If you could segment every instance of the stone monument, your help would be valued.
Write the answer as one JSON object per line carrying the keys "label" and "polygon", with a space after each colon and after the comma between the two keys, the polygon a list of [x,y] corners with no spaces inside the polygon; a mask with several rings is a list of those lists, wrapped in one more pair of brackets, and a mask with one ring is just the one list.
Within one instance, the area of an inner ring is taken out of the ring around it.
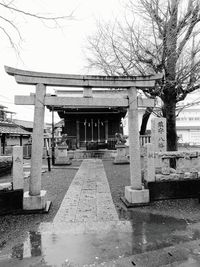
{"label": "stone monument", "polygon": [[117,150],[117,154],[115,158],[113,163],[116,164],[129,164],[129,161],[126,155],[126,146],[125,144],[126,140],[123,136],[122,134],[118,133],[115,134],[116,141],[117,141],[115,146]]}
{"label": "stone monument", "polygon": [[70,161],[67,149],[68,149],[67,142],[67,134],[63,134],[61,139],[58,143],[57,141],[56,153],[55,164],[58,165],[70,165],[71,163],[71,161]]}

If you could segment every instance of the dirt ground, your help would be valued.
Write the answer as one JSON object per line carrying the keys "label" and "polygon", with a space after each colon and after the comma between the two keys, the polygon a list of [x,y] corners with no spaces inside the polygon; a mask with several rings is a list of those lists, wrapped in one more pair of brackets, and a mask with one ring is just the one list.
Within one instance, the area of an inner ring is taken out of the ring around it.
{"label": "dirt ground", "polygon": [[[42,189],[46,190],[48,194],[48,200],[52,201],[52,204],[49,213],[45,214],[40,214],[18,215],[6,215],[0,216],[0,249],[4,244],[6,242],[11,242],[15,237],[19,236],[23,237],[23,233],[27,231],[37,231],[38,226],[42,222],[51,222],[56,214],[72,180],[77,172],[77,168],[80,164],[80,162],[75,162],[67,168],[61,167],[60,169],[56,168],[51,170],[51,172],[46,171],[46,172],[42,174]],[[1,177],[0,180],[1,182],[5,182],[6,180],[10,180],[10,174],[5,177]],[[28,190],[28,184],[29,178],[25,178],[25,191]]]}

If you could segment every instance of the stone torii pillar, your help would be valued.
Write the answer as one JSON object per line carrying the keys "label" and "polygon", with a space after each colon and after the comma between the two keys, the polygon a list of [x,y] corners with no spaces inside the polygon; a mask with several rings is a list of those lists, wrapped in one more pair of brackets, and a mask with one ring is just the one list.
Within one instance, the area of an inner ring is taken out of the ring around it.
{"label": "stone torii pillar", "polygon": [[129,105],[128,112],[128,121],[129,143],[130,166],[130,175],[131,185],[125,187],[125,202],[129,201],[128,202],[128,205],[133,206],[141,204],[149,203],[149,190],[142,187],[141,167],[140,156],[139,132],[138,125],[138,112],[137,95],[137,91],[135,87],[130,87],[128,90]]}
{"label": "stone torii pillar", "polygon": [[41,210],[45,209],[47,203],[46,192],[45,190],[41,190],[41,179],[42,163],[43,145],[44,139],[43,141],[44,127],[44,118],[45,108],[44,101],[46,93],[46,86],[43,84],[37,84],[36,87],[35,103],[34,116],[34,121],[32,139],[31,167],[29,187],[29,191],[24,192],[23,204],[23,210]]}

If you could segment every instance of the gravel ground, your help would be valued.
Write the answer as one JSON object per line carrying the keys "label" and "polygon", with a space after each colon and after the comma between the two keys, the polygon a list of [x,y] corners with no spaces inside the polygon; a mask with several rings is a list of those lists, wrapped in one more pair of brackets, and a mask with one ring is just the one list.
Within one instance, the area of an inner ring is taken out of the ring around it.
{"label": "gravel ground", "polygon": [[[40,222],[51,222],[56,214],[65,195],[69,187],[71,182],[75,175],[77,171],[76,167],[80,166],[80,161],[78,162],[73,162],[69,167],[65,167],[58,169],[52,169],[51,172],[46,172],[42,174],[42,189],[46,190],[48,194],[48,200],[52,200],[52,204],[49,213],[45,214],[40,214],[18,215],[12,215],[0,216],[0,250],[5,243],[14,242],[15,237],[19,237],[23,238],[27,231],[37,231]],[[28,183],[29,177],[25,181],[25,190],[28,190]],[[0,182],[5,181],[5,177],[1,177]]]}
{"label": "gravel ground", "polygon": [[[77,167],[79,167],[82,161],[73,161],[72,165],[65,167],[52,169],[52,172],[47,172],[42,175],[42,186],[48,193],[48,199],[52,201],[52,205],[49,214],[15,215],[0,216],[0,250],[6,244],[12,246],[16,237],[18,237],[18,243],[19,241],[19,236],[23,242],[26,231],[37,231],[38,227],[41,222],[51,222],[56,214],[71,182],[77,171]],[[121,220],[131,219],[134,214],[133,211],[137,211],[154,214],[159,214],[165,216],[170,216],[188,221],[196,222],[200,220],[200,205],[197,199],[170,200],[153,202],[149,206],[133,208],[128,210],[119,198],[124,195],[124,187],[130,185],[130,173],[129,171],[130,165],[114,165],[112,160],[103,161],[108,180],[110,187],[113,200]],[[28,189],[28,178],[25,181],[25,188]],[[0,182],[4,178],[0,178]]]}
{"label": "gravel ground", "polygon": [[175,218],[182,219],[195,222],[200,220],[200,205],[197,199],[185,199],[169,200],[155,201],[151,203],[147,206],[133,208],[128,210],[122,202],[120,197],[124,196],[124,190],[125,186],[130,186],[130,165],[127,164],[123,165],[114,165],[112,162],[114,161],[104,161],[104,166],[107,176],[113,200],[121,220],[131,219],[133,211],[139,211],[147,213],[155,214],[159,214],[165,216],[171,216]]}

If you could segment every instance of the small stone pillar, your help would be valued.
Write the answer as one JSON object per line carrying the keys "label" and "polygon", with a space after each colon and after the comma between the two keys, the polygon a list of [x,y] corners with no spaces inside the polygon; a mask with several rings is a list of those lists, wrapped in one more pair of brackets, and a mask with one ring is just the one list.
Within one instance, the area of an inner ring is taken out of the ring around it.
{"label": "small stone pillar", "polygon": [[183,156],[183,154],[182,157],[180,156],[181,157],[177,157],[176,164],[176,172],[182,180],[184,178],[185,168],[185,160]]}
{"label": "small stone pillar", "polygon": [[56,148],[56,153],[55,164],[58,165],[70,165],[71,163],[70,159],[69,158],[67,149],[67,145],[58,145]]}
{"label": "small stone pillar", "polygon": [[31,165],[31,169],[29,187],[29,191],[24,192],[23,204],[23,210],[41,210],[45,209],[47,201],[46,197],[46,191],[41,189],[41,181],[42,161],[43,151],[44,137],[43,139],[44,133],[44,115],[45,109],[44,100],[46,92],[46,88],[44,84],[37,84],[36,87],[35,103],[34,116],[34,121],[32,138],[32,142]]}
{"label": "small stone pillar", "polygon": [[127,157],[126,156],[126,145],[122,144],[116,144],[117,154],[115,158],[113,163],[116,164],[129,164],[129,161]]}
{"label": "small stone pillar", "polygon": [[130,166],[130,170],[131,186],[126,186],[125,189],[125,200],[130,204],[128,205],[133,205],[133,206],[142,204],[149,203],[149,190],[143,188],[142,183],[141,169],[140,154],[139,133],[138,124],[138,118],[137,95],[137,89],[134,87],[130,87],[132,88],[128,88],[129,105],[128,114],[128,120],[129,140],[129,144]]}
{"label": "small stone pillar", "polygon": [[199,153],[198,152],[194,153],[196,152],[192,153],[190,158],[191,160],[191,171],[190,169],[191,176],[192,178],[197,179],[198,177],[198,172],[199,160],[198,155]]}
{"label": "small stone pillar", "polygon": [[14,146],[13,149],[12,157],[13,159],[12,175],[13,177],[13,189],[15,190],[19,189],[23,189],[24,187],[24,182],[23,165],[23,147],[21,146]]}

